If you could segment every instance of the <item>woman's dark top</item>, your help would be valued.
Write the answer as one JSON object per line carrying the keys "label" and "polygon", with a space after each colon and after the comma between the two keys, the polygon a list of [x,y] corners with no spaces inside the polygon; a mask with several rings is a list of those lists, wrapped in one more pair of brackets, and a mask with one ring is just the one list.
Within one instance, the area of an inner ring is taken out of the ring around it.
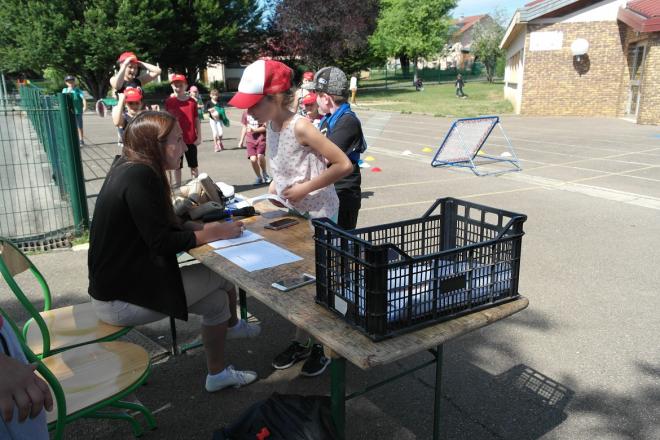
{"label": "woman's dark top", "polygon": [[117,93],[122,93],[124,92],[126,88],[137,88],[141,90],[139,91],[145,92],[142,88],[141,80],[137,77],[129,80],[124,80],[123,84],[122,85],[117,91]]}
{"label": "woman's dark top", "polygon": [[193,231],[185,231],[173,225],[169,207],[163,193],[162,182],[157,173],[147,165],[129,162],[125,157],[117,156],[107,176],[97,199],[94,215],[90,230],[90,247],[88,256],[89,284],[88,292],[93,298],[103,301],[119,300],[151,309],[181,319],[187,319],[187,305],[180,271],[177,262],[177,253],[191,249],[197,244]]}

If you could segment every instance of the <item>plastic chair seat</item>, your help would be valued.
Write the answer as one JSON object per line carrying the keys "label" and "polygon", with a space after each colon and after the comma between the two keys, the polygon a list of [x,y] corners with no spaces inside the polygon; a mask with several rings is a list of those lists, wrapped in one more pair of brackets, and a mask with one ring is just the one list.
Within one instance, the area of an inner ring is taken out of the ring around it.
{"label": "plastic chair seat", "polygon": [[[113,341],[86,345],[51,356],[42,360],[45,365],[55,376],[59,382],[64,392],[68,416],[107,400],[133,386],[138,385],[149,371],[150,365],[149,355],[145,349],[133,343],[118,341]],[[53,410],[47,413],[47,423],[55,422],[57,418],[56,403]]]}
{"label": "plastic chair seat", "polygon": [[[77,346],[111,337],[124,330],[129,331],[126,327],[115,326],[99,320],[93,310],[91,302],[90,302],[39,312],[47,326],[50,336],[50,346],[51,352]],[[33,321],[27,331],[26,340],[28,347],[37,355],[41,355],[43,351],[43,343],[40,329]]]}

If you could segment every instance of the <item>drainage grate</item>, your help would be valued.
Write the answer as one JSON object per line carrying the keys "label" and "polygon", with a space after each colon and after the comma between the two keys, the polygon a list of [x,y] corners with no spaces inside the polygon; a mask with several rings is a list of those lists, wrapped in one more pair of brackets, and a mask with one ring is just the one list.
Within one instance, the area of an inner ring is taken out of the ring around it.
{"label": "drainage grate", "polygon": [[17,242],[16,244],[18,248],[24,252],[43,252],[58,249],[69,248],[72,246],[73,234],[65,234],[65,235],[53,237],[34,239],[29,239]]}

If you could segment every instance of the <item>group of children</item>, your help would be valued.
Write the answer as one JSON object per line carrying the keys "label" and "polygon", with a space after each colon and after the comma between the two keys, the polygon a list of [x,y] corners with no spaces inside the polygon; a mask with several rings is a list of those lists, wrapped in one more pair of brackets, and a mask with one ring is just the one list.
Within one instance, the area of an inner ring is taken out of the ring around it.
{"label": "group of children", "polygon": [[[176,117],[181,128],[186,146],[185,157],[193,179],[199,175],[197,152],[197,147],[202,143],[201,121],[206,113],[209,117],[209,122],[213,134],[214,152],[224,151],[223,138],[223,125],[228,127],[229,121],[220,100],[220,94],[218,90],[214,89],[210,91],[210,99],[205,105],[201,99],[198,88],[194,85],[189,87],[186,77],[180,74],[175,74],[170,77],[170,82],[173,92],[165,101],[165,110]],[[144,96],[142,86],[159,76],[161,72],[159,68],[150,64],[138,60],[136,55],[131,52],[123,52],[118,59],[119,69],[115,76],[109,81],[116,92],[118,101],[112,112],[113,123],[117,127],[120,145],[123,143],[123,136],[126,125],[135,118],[138,113],[144,109],[143,100]],[[183,164],[183,157],[180,166],[170,177],[171,183],[175,188],[181,185],[181,171]]]}
{"label": "group of children", "polygon": [[[242,128],[238,146],[245,147],[256,178],[255,185],[269,184],[269,191],[283,198],[301,214],[309,218],[328,217],[345,229],[355,229],[361,204],[361,175],[358,163],[360,155],[367,147],[360,122],[348,103],[351,90],[346,74],[338,67],[326,67],[315,73],[305,72],[301,86],[297,91],[293,86],[293,71],[283,63],[272,60],[258,60],[245,69],[237,92],[228,104],[244,110],[241,118]],[[197,149],[201,142],[201,119],[208,113],[216,153],[223,150],[223,125],[229,124],[217,90],[211,90],[209,102],[203,105],[196,86],[189,87],[185,75],[175,74],[169,79],[174,93],[165,101],[165,109],[178,120],[187,149],[184,153],[193,178],[198,175]],[[141,111],[143,98],[142,85],[153,78],[152,66],[138,61],[133,53],[125,53],[119,58],[120,70],[111,82],[118,92],[118,104],[113,111],[113,120],[122,136],[124,127]],[[321,374],[329,363],[322,346],[299,330],[290,346],[274,359],[272,366],[277,369],[288,368],[300,360],[307,359],[300,373],[310,377]],[[182,157],[180,166],[171,179],[173,186],[181,185]],[[147,71],[139,74],[142,65]]]}

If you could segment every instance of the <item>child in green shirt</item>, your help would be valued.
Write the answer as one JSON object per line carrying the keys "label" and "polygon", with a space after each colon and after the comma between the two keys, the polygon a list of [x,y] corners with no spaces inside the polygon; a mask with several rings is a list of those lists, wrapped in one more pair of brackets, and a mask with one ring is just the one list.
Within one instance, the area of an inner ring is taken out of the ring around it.
{"label": "child in green shirt", "polygon": [[67,75],[65,78],[66,87],[62,89],[62,93],[68,93],[72,94],[75,114],[75,118],[78,131],[80,146],[84,145],[83,128],[83,114],[87,108],[87,104],[82,90],[77,86],[75,77],[71,75]]}
{"label": "child in green shirt", "polygon": [[214,151],[217,152],[224,150],[224,146],[222,142],[223,136],[223,125],[227,127],[230,125],[228,118],[227,118],[225,110],[220,101],[220,95],[218,89],[212,89],[210,92],[210,100],[206,103],[205,108],[210,117],[209,120],[214,139]]}

